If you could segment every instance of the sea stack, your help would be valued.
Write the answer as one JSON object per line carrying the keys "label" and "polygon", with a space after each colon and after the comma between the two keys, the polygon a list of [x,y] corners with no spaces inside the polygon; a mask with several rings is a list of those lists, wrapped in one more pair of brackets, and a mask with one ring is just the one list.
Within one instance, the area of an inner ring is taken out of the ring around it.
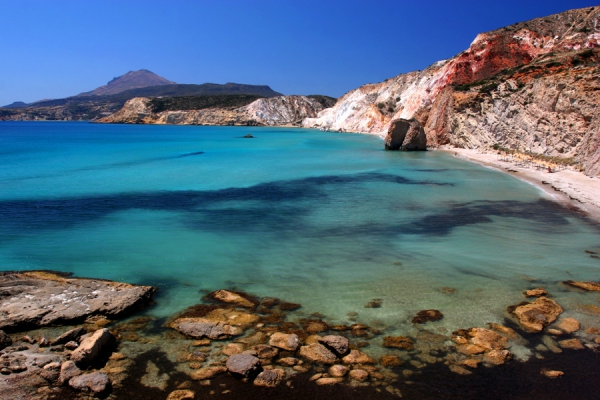
{"label": "sea stack", "polygon": [[391,124],[385,139],[385,150],[401,150],[405,151],[422,150],[426,150],[427,140],[423,126],[415,119],[408,120],[402,119],[397,119],[391,123]]}

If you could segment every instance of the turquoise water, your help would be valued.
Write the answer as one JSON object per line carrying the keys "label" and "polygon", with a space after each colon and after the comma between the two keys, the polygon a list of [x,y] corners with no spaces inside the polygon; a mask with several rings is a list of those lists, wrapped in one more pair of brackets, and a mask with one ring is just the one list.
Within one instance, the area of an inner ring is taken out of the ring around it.
{"label": "turquoise water", "polygon": [[[385,152],[380,138],[366,135],[330,133],[302,129],[227,127],[98,125],[83,123],[4,122],[0,124],[0,269],[47,269],[72,272],[79,276],[96,277],[159,286],[157,305],[147,312],[164,317],[198,302],[204,291],[234,287],[261,296],[275,296],[303,304],[303,313],[322,312],[332,322],[346,322],[348,312],[358,312],[360,321],[377,324],[391,333],[411,331],[410,317],[423,308],[439,308],[446,317],[433,325],[441,331],[503,321],[506,306],[522,302],[522,290],[544,285],[572,316],[577,303],[597,303],[597,295],[569,292],[557,283],[562,280],[598,280],[600,262],[584,252],[600,247],[599,227],[546,199],[541,191],[510,176],[433,151],[420,153]],[[362,306],[375,297],[384,300],[381,308],[369,309]],[[240,138],[250,132],[255,139]]]}

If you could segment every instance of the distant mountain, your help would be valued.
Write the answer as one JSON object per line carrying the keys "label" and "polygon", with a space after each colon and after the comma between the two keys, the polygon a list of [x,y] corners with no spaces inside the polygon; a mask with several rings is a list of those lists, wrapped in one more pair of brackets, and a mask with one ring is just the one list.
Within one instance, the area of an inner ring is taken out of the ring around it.
{"label": "distant mountain", "polygon": [[75,97],[100,96],[113,95],[127,90],[154,86],[169,85],[175,84],[175,83],[155,74],[148,70],[143,69],[136,71],[130,71],[123,75],[114,78],[105,85],[88,92],[83,92]]}
{"label": "distant mountain", "polygon": [[28,107],[30,105],[27,103],[25,103],[21,101],[17,101],[2,107],[3,108],[13,109],[22,108]]}

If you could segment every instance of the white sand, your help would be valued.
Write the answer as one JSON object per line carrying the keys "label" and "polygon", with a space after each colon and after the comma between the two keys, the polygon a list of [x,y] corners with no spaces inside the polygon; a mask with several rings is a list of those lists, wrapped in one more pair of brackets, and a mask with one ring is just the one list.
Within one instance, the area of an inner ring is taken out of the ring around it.
{"label": "white sand", "polygon": [[449,148],[442,148],[441,150],[455,155],[466,160],[476,162],[482,165],[496,169],[536,186],[543,190],[551,198],[572,209],[577,209],[590,218],[600,222],[600,178],[589,177],[580,172],[568,169],[550,173],[546,170],[540,170],[533,168],[520,167],[511,162],[500,161],[497,152],[484,152],[480,150]]}

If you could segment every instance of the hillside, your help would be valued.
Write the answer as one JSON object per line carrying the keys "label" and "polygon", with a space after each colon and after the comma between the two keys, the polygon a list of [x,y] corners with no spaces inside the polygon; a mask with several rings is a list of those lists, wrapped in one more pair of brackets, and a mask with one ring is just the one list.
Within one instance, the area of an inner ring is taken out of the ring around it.
{"label": "hillside", "polygon": [[478,35],[468,49],[449,60],[440,61],[423,70],[400,75],[377,84],[368,84],[347,93],[331,108],[320,112],[317,118],[304,120],[304,127],[385,135],[392,120],[416,118],[424,125],[429,147],[444,145],[468,148],[496,145],[556,157],[571,158],[579,162],[587,174],[600,175],[600,140],[598,107],[600,103],[600,76],[598,48],[600,44],[600,6],[566,12],[532,20]]}
{"label": "hillside", "polygon": [[81,93],[76,97],[97,96],[103,96],[116,94],[127,90],[155,86],[170,85],[175,83],[155,74],[147,70],[143,69],[136,71],[130,71],[123,75],[114,78],[105,85],[88,92]]}

